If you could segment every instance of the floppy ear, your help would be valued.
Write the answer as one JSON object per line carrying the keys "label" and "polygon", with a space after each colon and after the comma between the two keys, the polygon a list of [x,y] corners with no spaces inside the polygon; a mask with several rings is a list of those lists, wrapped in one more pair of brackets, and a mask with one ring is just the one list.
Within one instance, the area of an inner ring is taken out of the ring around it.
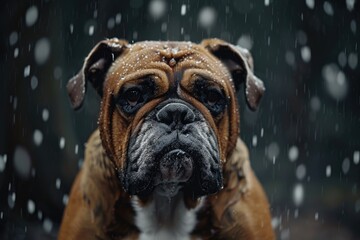
{"label": "floppy ear", "polygon": [[69,80],[67,84],[67,89],[71,102],[73,108],[76,109],[80,108],[83,102],[85,96],[86,88],[87,81],[90,81],[100,96],[102,96],[103,92],[103,84],[108,70],[111,65],[116,58],[123,52],[126,47],[128,43],[124,40],[120,40],[116,38],[112,38],[100,42],[94,47],[86,58],[83,66],[79,73]]}
{"label": "floppy ear", "polygon": [[253,59],[250,53],[247,49],[237,46],[235,46],[219,39],[207,39],[202,41],[202,45],[215,56],[227,67],[231,74],[236,90],[238,90],[241,83],[245,82],[245,94],[248,106],[252,110],[256,110],[260,100],[265,90],[263,82],[253,74]]}

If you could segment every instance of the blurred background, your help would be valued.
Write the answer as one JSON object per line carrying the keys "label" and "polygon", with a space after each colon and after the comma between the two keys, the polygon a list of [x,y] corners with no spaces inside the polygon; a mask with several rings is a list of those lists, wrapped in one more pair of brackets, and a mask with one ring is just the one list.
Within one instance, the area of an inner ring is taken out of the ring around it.
{"label": "blurred background", "polygon": [[272,223],[279,239],[360,239],[360,77],[359,56],[360,24],[360,2],[355,0],[329,1],[312,0],[290,1],[261,0],[257,1],[243,0],[205,1],[176,0],[68,1],[53,0],[31,1],[2,1],[0,19],[1,32],[0,87],[0,239],[56,239],[58,228],[72,182],[83,162],[85,142],[97,126],[100,99],[90,87],[83,108],[76,112],[71,109],[65,87],[67,80],[81,68],[84,58],[98,41],[112,37],[124,38],[130,42],[146,40],[174,40],[200,42],[203,38],[216,37],[250,49],[255,61],[255,72],[264,82],[267,89],[259,110],[253,113],[247,109],[242,90],[239,95],[241,120],[241,136],[250,148],[251,162],[269,197],[273,219]]}

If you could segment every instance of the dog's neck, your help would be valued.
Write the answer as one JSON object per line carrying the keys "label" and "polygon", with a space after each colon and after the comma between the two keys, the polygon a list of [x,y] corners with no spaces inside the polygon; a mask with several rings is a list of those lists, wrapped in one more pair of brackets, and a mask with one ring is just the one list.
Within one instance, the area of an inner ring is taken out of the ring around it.
{"label": "dog's neck", "polygon": [[183,195],[180,191],[176,196],[169,198],[158,194],[154,194],[152,199],[144,204],[138,197],[133,197],[132,202],[135,212],[136,212],[135,223],[141,232],[140,239],[149,240],[155,239],[159,240],[166,239],[182,239],[180,240],[190,239],[190,234],[195,227],[197,222],[196,215],[197,211],[203,206],[203,200],[201,200],[195,208],[188,209],[185,204]]}

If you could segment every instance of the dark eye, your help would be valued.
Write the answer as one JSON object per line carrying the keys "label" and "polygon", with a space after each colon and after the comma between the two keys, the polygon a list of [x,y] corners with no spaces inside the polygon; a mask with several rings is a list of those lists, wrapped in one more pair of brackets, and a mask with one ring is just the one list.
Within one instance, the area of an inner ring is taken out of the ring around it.
{"label": "dark eye", "polygon": [[223,112],[227,104],[227,100],[223,92],[219,86],[210,84],[208,83],[210,82],[205,79],[201,78],[195,82],[193,91],[194,91],[195,96],[205,105],[214,116],[216,116]]}
{"label": "dark eye", "polygon": [[133,114],[139,109],[149,100],[154,96],[155,92],[155,84],[151,78],[145,78],[137,84],[130,83],[125,85],[121,90],[117,98],[117,105],[119,110],[127,114]]}
{"label": "dark eye", "polygon": [[124,98],[131,107],[135,106],[139,101],[141,97],[141,91],[139,89],[133,88],[135,89],[130,89],[125,92],[124,94]]}
{"label": "dark eye", "polygon": [[217,104],[221,99],[222,101],[222,95],[218,90],[214,89],[208,89],[205,93],[205,99],[203,100],[206,100],[206,104],[210,105],[208,106],[213,106]]}
{"label": "dark eye", "polygon": [[118,100],[118,105],[124,112],[129,114],[133,113],[138,110],[149,97],[149,92],[144,89],[144,87],[140,85],[136,86],[132,86],[124,89],[122,93],[120,93]]}

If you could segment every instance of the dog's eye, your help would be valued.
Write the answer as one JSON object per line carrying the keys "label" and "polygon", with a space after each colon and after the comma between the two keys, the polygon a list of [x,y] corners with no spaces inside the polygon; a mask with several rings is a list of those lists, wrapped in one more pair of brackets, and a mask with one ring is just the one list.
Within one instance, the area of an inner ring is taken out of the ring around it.
{"label": "dog's eye", "polygon": [[135,89],[131,89],[127,90],[124,94],[124,97],[130,106],[132,106],[132,107],[136,105],[139,101],[141,97],[141,93],[139,89],[133,88]]}
{"label": "dog's eye", "polygon": [[221,93],[217,90],[213,89],[208,89],[205,93],[205,98],[206,102],[209,106],[213,106],[217,104],[222,98],[222,97]]}
{"label": "dog's eye", "polygon": [[125,85],[120,92],[117,98],[117,105],[119,109],[123,112],[127,114],[132,114],[134,113],[149,100],[154,96],[155,88],[155,86],[151,78],[145,78],[138,84],[134,84],[130,83]]}
{"label": "dog's eye", "polygon": [[118,106],[121,107],[122,111],[123,111],[128,114],[131,114],[138,110],[141,106],[149,97],[149,92],[143,86],[139,85],[137,86],[132,86],[127,88],[120,94],[117,103],[118,101]]}
{"label": "dog's eye", "polygon": [[207,83],[208,82],[202,79],[200,79],[195,83],[194,88],[194,92],[196,96],[209,110],[214,116],[216,116],[223,112],[226,106],[226,99],[222,90],[217,86],[212,86]]}
{"label": "dog's eye", "polygon": [[226,105],[226,101],[224,96],[220,89],[212,87],[205,88],[201,95],[201,99],[204,104],[210,111],[215,116],[219,114],[224,110]]}

